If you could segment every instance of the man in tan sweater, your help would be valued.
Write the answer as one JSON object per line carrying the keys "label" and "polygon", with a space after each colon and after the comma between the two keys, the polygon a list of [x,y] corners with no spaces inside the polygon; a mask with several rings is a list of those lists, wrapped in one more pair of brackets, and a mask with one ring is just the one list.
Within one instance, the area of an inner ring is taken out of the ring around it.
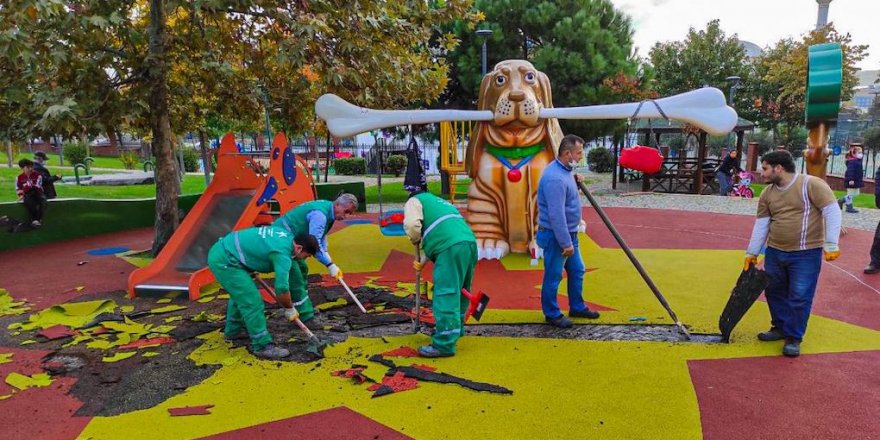
{"label": "man in tan sweater", "polygon": [[775,151],[762,156],[762,178],[769,184],[759,199],[757,217],[745,258],[744,269],[756,263],[762,248],[766,243],[765,270],[769,277],[769,284],[764,293],[771,313],[771,330],[759,334],[758,339],[765,341],[785,340],[782,354],[792,357],[798,356],[809,317],[823,258],[828,262],[840,256],[838,244],[841,222],[841,214],[832,191],[824,180],[804,174],[797,174],[791,154],[786,151]]}

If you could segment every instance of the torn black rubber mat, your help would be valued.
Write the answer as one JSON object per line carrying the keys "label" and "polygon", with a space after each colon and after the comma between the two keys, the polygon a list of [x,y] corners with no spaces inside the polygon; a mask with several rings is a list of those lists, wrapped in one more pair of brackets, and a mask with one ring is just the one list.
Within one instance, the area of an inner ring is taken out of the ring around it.
{"label": "torn black rubber mat", "polygon": [[347,317],[346,320],[353,330],[384,325],[408,323],[412,321],[410,317],[406,315],[398,313],[369,313],[367,314],[360,314]]}
{"label": "torn black rubber mat", "polygon": [[409,366],[404,366],[398,367],[393,361],[386,359],[382,356],[377,354],[370,357],[368,361],[379,363],[390,368],[385,374],[387,376],[392,376],[397,372],[403,373],[405,377],[428,382],[433,382],[447,384],[456,384],[469,389],[477,391],[482,391],[501,394],[513,394],[513,391],[501,386],[487,383],[477,382],[441,372],[432,372]]}
{"label": "torn black rubber mat", "polygon": [[768,284],[769,278],[765,272],[751,265],[749,269],[741,273],[732,291],[729,299],[719,319],[719,329],[722,335],[722,342],[729,342],[729,338],[734,328],[764,290]]}
{"label": "torn black rubber mat", "polygon": [[215,330],[221,328],[223,324],[217,323],[203,322],[200,322],[189,325],[181,325],[170,331],[168,334],[176,340],[181,341],[187,340]]}
{"label": "torn black rubber mat", "polygon": [[513,394],[513,391],[501,386],[487,383],[477,382],[451,375],[446,373],[426,371],[415,367],[405,366],[390,370],[385,375],[391,375],[397,372],[402,372],[406,377],[416,379],[420,381],[434,382],[447,384],[453,383],[475,391],[482,391],[501,394]]}

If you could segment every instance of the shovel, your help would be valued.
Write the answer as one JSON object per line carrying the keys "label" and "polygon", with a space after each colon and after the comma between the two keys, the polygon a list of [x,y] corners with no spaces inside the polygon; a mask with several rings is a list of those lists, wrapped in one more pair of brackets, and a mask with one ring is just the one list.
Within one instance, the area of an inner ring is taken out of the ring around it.
{"label": "shovel", "polygon": [[344,287],[348,294],[354,301],[358,307],[362,312],[363,313],[367,313],[366,309],[364,307],[349,287],[345,282],[343,278],[339,278],[338,280],[340,284]]}
{"label": "shovel", "polygon": [[[415,306],[414,321],[413,332],[414,334],[419,332],[420,324],[420,299],[421,271],[416,271],[415,301]],[[421,255],[420,246],[417,242],[414,247],[415,247],[415,255],[416,261],[421,262]]]}
{"label": "shovel", "polygon": [[[298,317],[294,318],[294,323],[307,335],[309,344],[306,350],[323,358],[323,349],[328,343],[321,341]],[[274,297],[276,296],[274,290],[270,287],[266,281],[261,278],[258,274],[253,274],[254,279],[268,292]]]}
{"label": "shovel", "polygon": [[679,319],[655,284],[637,258],[631,250],[601,207],[593,197],[583,182],[577,182],[577,184],[624,252],[639,274],[665,310],[675,323],[681,333],[687,340],[691,340],[691,335]]}

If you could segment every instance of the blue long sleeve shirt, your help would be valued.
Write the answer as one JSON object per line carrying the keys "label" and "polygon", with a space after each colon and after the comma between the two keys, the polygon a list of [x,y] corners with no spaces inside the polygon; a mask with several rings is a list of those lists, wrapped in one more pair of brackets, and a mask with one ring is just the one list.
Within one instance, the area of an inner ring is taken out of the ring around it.
{"label": "blue long sleeve shirt", "polygon": [[326,266],[329,266],[332,262],[327,250],[328,248],[325,227],[327,220],[325,214],[317,210],[314,210],[309,212],[306,216],[308,223],[309,234],[319,239],[319,248],[318,252],[315,256],[316,259]]}
{"label": "blue long sleeve shirt", "polygon": [[560,247],[566,248],[572,245],[571,233],[576,233],[582,214],[582,207],[577,185],[569,167],[556,160],[547,166],[539,182],[537,197],[538,209],[538,227],[552,231]]}

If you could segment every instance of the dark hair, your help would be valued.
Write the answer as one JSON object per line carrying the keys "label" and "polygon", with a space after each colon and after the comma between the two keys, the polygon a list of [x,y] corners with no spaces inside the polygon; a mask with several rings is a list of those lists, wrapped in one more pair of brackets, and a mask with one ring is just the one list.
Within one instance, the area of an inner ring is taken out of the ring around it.
{"label": "dark hair", "polygon": [[28,167],[32,167],[34,166],[34,162],[28,159],[21,159],[18,163],[19,167],[22,168]]}
{"label": "dark hair", "polygon": [[560,143],[558,150],[557,157],[567,151],[574,149],[575,145],[579,144],[583,146],[585,143],[583,139],[577,135],[569,134],[564,137]]}
{"label": "dark hair", "polygon": [[784,150],[777,150],[764,154],[761,158],[761,162],[765,162],[772,167],[779,165],[782,166],[785,171],[790,173],[794,173],[796,169],[791,153]]}
{"label": "dark hair", "polygon": [[294,242],[302,247],[303,251],[311,255],[315,255],[318,251],[319,246],[318,241],[313,235],[305,234],[300,234],[295,237]]}

